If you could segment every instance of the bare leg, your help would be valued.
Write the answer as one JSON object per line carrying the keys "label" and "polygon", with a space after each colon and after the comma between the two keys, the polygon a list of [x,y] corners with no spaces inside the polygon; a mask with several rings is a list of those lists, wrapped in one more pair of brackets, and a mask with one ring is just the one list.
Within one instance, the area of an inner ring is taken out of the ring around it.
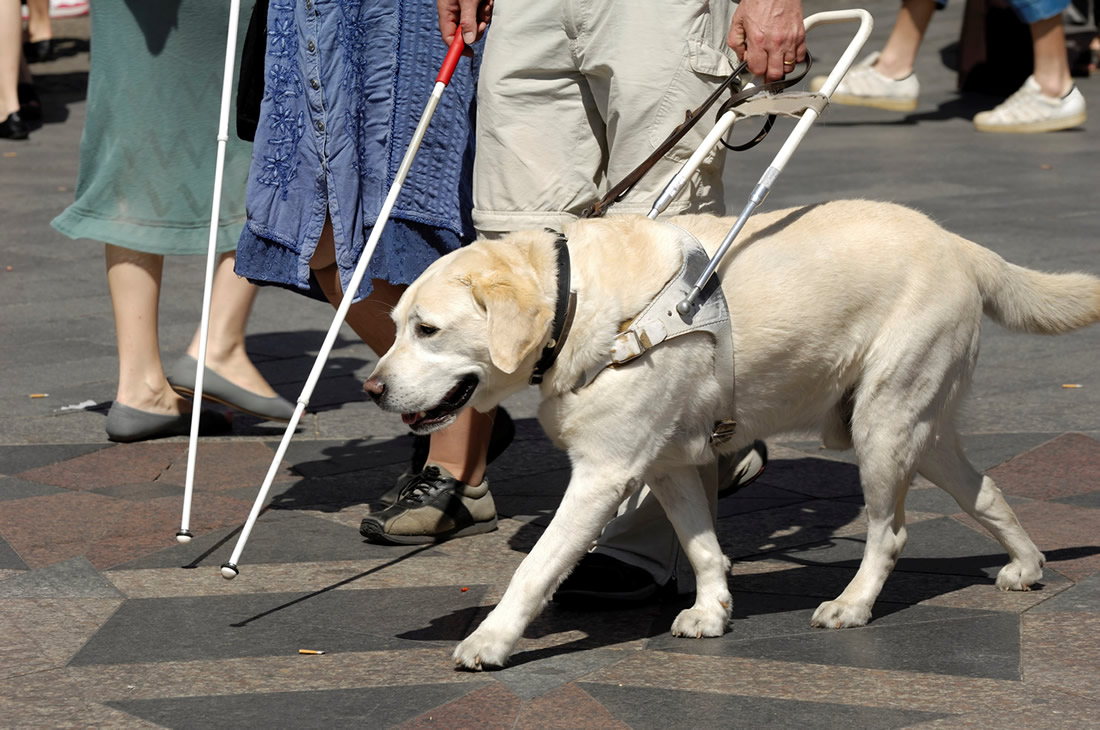
{"label": "bare leg", "polygon": [[925,33],[935,10],[935,0],[904,0],[896,22],[875,66],[878,72],[890,78],[901,79],[912,73],[915,60]]}
{"label": "bare leg", "polygon": [[119,378],[116,401],[136,409],[166,415],[190,411],[190,404],[172,390],[164,374],[159,349],[158,330],[158,309],[163,260],[163,256],[134,251],[109,244],[106,248],[107,277],[114,312],[119,360]]}
{"label": "bare leg", "polygon": [[28,11],[29,15],[28,22],[28,41],[35,42],[52,39],[52,28],[49,16],[49,0],[27,0]]}
{"label": "bare leg", "polygon": [[[228,252],[221,257],[216,268],[211,294],[210,317],[206,356],[207,366],[236,385],[264,397],[274,397],[276,393],[251,362],[245,349],[245,333],[246,325],[258,288],[234,273],[235,252]],[[199,346],[199,333],[197,330],[187,353],[197,358]]]}
{"label": "bare leg", "polygon": [[[465,484],[480,484],[485,476],[487,447],[495,413],[484,414],[467,407],[452,425],[432,435],[428,460],[441,466]],[[389,315],[406,287],[375,279],[372,292],[368,297],[351,305],[345,321],[373,351],[380,356],[392,346],[395,335],[395,325]],[[310,266],[327,298],[334,307],[339,306],[343,293],[335,258],[334,240],[330,222],[326,222]]]}
{"label": "bare leg", "polygon": [[1066,51],[1066,42],[1062,14],[1030,24],[1034,55],[1034,69],[1033,74],[1043,94],[1055,98],[1060,98],[1066,94],[1072,85],[1072,81]]}
{"label": "bare leg", "polygon": [[6,119],[8,115],[19,110],[17,86],[22,55],[20,5],[19,0],[0,0],[0,121]]}

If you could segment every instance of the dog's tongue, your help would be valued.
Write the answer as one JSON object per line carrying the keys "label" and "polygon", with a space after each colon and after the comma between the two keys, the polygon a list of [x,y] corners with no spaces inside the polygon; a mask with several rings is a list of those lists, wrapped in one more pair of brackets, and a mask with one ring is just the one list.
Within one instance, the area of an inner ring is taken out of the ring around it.
{"label": "dog's tongue", "polygon": [[407,425],[411,425],[417,421],[420,414],[418,413],[404,413],[401,417],[404,424]]}

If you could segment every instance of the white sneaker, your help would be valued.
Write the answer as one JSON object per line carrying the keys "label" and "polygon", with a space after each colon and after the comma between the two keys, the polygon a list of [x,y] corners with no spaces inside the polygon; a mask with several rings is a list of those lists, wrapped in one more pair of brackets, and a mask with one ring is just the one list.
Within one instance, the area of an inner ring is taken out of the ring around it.
{"label": "white sneaker", "polygon": [[[919,95],[919,82],[914,72],[900,80],[891,79],[872,68],[880,54],[876,51],[854,65],[842,79],[831,97],[831,101],[839,104],[869,107],[898,111],[911,111],[916,109]],[[818,76],[811,80],[811,91],[819,91],[825,82],[827,76]]]}
{"label": "white sneaker", "polygon": [[86,15],[89,11],[89,0],[50,0],[49,7],[49,14],[50,18],[59,18],[76,17]]}
{"label": "white sneaker", "polygon": [[1029,76],[1021,88],[994,109],[979,113],[972,119],[978,131],[1009,133],[1036,133],[1060,130],[1079,126],[1086,121],[1086,100],[1074,84],[1062,98],[1053,98],[1042,94],[1039,85],[1033,76]]}

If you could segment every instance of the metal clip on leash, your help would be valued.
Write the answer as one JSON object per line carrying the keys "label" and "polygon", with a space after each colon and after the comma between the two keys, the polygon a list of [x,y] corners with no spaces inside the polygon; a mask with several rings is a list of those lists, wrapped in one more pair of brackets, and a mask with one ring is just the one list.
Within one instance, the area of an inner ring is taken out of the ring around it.
{"label": "metal clip on leash", "polygon": [[755,209],[764,201],[776,179],[822,110],[863,47],[871,32],[873,21],[869,12],[862,9],[819,12],[804,20],[807,33],[817,25],[851,21],[859,21],[859,28],[819,92],[812,94],[791,95],[796,101],[780,101],[784,95],[773,97],[761,96],[742,104],[740,109],[732,108],[724,112],[703,142],[661,193],[647,217],[655,219],[677,195],[690,177],[723,137],[738,118],[750,115],[751,109],[746,109],[750,104],[759,107],[756,113],[767,114],[781,113],[800,118],[794,129],[752,191],[744,209],[686,298],[677,305],[677,312],[688,316],[707,282]]}

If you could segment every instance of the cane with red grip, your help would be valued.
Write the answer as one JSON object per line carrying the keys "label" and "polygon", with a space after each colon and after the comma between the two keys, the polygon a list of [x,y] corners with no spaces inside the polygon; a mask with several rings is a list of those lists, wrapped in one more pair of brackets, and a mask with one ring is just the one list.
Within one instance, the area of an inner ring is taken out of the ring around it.
{"label": "cane with red grip", "polygon": [[268,492],[281,463],[293,434],[316,385],[350,306],[365,274],[369,263],[436,108],[461,56],[464,45],[461,34],[456,32],[442,65],[435,84],[411,141],[384,201],[363,252],[358,262],[312,369],[297,401],[295,410],[288,425],[230,559],[220,567],[222,576],[227,579],[235,578],[239,573],[237,563],[257,518],[266,500]]}

